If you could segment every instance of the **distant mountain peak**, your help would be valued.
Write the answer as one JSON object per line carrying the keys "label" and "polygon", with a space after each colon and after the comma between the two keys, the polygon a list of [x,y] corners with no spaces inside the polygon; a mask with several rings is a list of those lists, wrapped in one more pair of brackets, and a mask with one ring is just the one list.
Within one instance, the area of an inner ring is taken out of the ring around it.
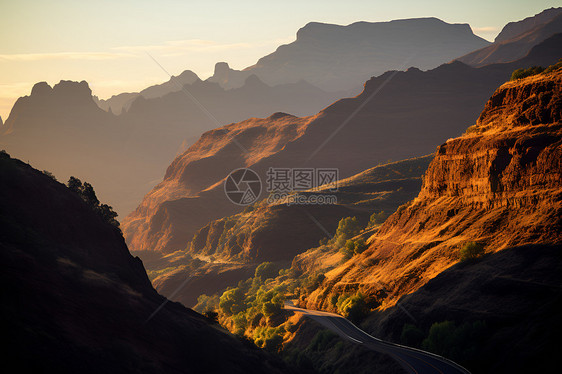
{"label": "distant mountain peak", "polygon": [[198,78],[197,74],[190,70],[184,70],[182,73],[177,76],[177,78],[184,79],[190,79],[190,78],[194,80],[198,79]]}
{"label": "distant mountain peak", "polygon": [[52,90],[54,94],[58,94],[67,95],[67,94],[78,95],[85,97],[92,98],[92,92],[87,82],[83,80],[79,82],[67,80],[61,80],[59,83],[54,85]]}
{"label": "distant mountain peak", "polygon": [[276,120],[282,118],[288,117],[292,117],[297,118],[297,117],[291,114],[286,113],[282,112],[277,112],[268,117],[269,120]]}
{"label": "distant mountain peak", "polygon": [[267,86],[257,75],[253,74],[251,74],[245,81],[244,87],[263,87]]}
{"label": "distant mountain peak", "polygon": [[297,35],[297,40],[301,42],[303,38],[313,37],[324,33],[339,32],[343,30],[361,30],[392,25],[399,25],[401,26],[408,25],[412,27],[418,27],[422,26],[429,27],[433,26],[442,27],[454,27],[470,34],[473,34],[472,30],[469,24],[465,23],[448,23],[436,17],[422,17],[420,18],[410,18],[376,22],[360,21],[352,23],[348,25],[341,25],[318,22],[310,22],[298,30]]}
{"label": "distant mountain peak", "polygon": [[538,26],[548,23],[558,16],[562,14],[562,7],[556,8],[547,9],[539,13],[534,16],[528,17],[520,21],[510,22],[503,28],[494,41],[496,43],[506,41],[513,38]]}
{"label": "distant mountain peak", "polygon": [[37,82],[33,87],[31,91],[31,96],[42,96],[51,93],[52,89],[52,87],[46,82]]}
{"label": "distant mountain peak", "polygon": [[405,71],[411,73],[418,72],[422,72],[419,68],[415,67],[413,67],[413,66],[409,68]]}
{"label": "distant mountain peak", "polygon": [[230,69],[229,64],[226,62],[217,62],[215,65],[214,74],[216,75],[224,73],[227,73]]}
{"label": "distant mountain peak", "polygon": [[39,82],[34,85],[31,91],[31,97],[37,99],[42,99],[48,97],[62,99],[61,103],[67,100],[72,103],[81,102],[85,100],[94,102],[94,97],[92,96],[92,92],[87,82],[83,81],[79,82],[66,80],[62,80],[52,87],[46,82]]}
{"label": "distant mountain peak", "polygon": [[562,8],[551,8],[531,17],[526,18],[520,21],[508,23],[502,30],[493,43],[483,48],[471,52],[456,59],[475,67],[479,67],[496,63],[503,63],[515,61],[522,58],[530,52],[532,48],[554,35],[562,32]]}
{"label": "distant mountain peak", "polygon": [[[72,116],[72,126],[80,127],[83,123],[94,123],[98,120],[102,120],[104,112],[97,105],[87,82],[83,81],[79,82],[62,80],[52,87],[46,82],[40,82],[35,84],[32,89],[30,95],[19,98],[14,105],[6,122],[6,129],[5,133],[12,133],[15,131],[24,131],[42,128],[48,123],[52,123],[53,119],[67,117],[62,122],[66,121]],[[54,128],[55,126],[46,126]]]}

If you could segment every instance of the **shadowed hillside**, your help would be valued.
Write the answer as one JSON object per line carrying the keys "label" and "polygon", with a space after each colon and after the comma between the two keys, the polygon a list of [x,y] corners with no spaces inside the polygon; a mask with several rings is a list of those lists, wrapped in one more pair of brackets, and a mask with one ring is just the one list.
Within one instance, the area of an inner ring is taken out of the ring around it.
{"label": "shadowed hillside", "polygon": [[118,229],[106,223],[75,193],[46,175],[17,160],[11,159],[4,153],[0,153],[0,252],[3,266],[1,278],[2,292],[3,351],[2,358],[4,367],[16,367],[23,372],[60,372],[64,373],[137,372],[160,373],[215,372],[259,373],[284,372],[288,369],[264,353],[243,343],[210,323],[206,318],[176,303],[168,303],[152,319],[147,319],[166,300],[152,288],[140,260],[131,256]]}

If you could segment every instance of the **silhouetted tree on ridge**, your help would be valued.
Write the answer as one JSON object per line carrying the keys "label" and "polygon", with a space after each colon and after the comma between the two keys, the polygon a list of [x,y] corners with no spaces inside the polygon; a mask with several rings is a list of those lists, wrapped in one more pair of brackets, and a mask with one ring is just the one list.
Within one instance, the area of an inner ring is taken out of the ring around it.
{"label": "silhouetted tree on ridge", "polygon": [[119,215],[114,211],[112,207],[106,204],[100,204],[93,187],[90,183],[86,182],[82,183],[78,178],[71,176],[67,184],[68,188],[79,195],[86,204],[99,214],[104,221],[118,228],[120,225],[116,218]]}

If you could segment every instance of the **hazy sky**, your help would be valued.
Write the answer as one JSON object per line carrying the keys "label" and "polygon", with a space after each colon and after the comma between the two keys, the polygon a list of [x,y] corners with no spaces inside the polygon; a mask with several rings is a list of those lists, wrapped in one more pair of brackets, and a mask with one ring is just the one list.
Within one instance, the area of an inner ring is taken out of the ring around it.
{"label": "hazy sky", "polygon": [[178,74],[187,69],[194,70],[203,80],[212,74],[215,62],[226,61],[234,68],[240,69],[253,64],[261,57],[274,51],[278,45],[293,42],[298,29],[311,21],[341,24],[348,24],[358,21],[386,21],[394,19],[434,16],[450,23],[469,23],[476,34],[491,41],[507,22],[519,20],[551,7],[562,6],[562,1],[524,0],[473,0],[469,1],[435,0],[426,1],[414,0],[379,1],[375,0],[286,0],[282,1],[218,0],[195,1],[163,0],[158,1],[138,0],[134,1],[28,0],[0,0],[0,115],[5,120],[16,98],[28,94],[35,82],[46,81],[52,85],[63,79],[72,80],[87,80],[95,94],[103,98],[125,91],[137,91],[150,85],[170,79],[148,56],[147,51],[172,74]]}

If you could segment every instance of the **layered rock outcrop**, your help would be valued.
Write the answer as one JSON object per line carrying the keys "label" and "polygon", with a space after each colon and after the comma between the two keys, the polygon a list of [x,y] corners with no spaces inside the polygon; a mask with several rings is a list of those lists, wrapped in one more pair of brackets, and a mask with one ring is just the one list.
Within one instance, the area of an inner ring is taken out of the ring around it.
{"label": "layered rock outcrop", "polygon": [[332,294],[360,291],[375,298],[385,307],[394,304],[401,296],[413,292],[445,269],[459,261],[459,250],[466,242],[477,242],[483,245],[486,252],[491,253],[516,245],[561,243],[562,237],[562,69],[556,71],[506,83],[495,92],[486,105],[476,124],[461,137],[452,139],[441,145],[425,176],[422,190],[417,198],[391,216],[378,232],[369,239],[370,247],[364,253],[326,274],[327,278],[323,285],[307,299],[308,307],[332,308],[328,300]]}

